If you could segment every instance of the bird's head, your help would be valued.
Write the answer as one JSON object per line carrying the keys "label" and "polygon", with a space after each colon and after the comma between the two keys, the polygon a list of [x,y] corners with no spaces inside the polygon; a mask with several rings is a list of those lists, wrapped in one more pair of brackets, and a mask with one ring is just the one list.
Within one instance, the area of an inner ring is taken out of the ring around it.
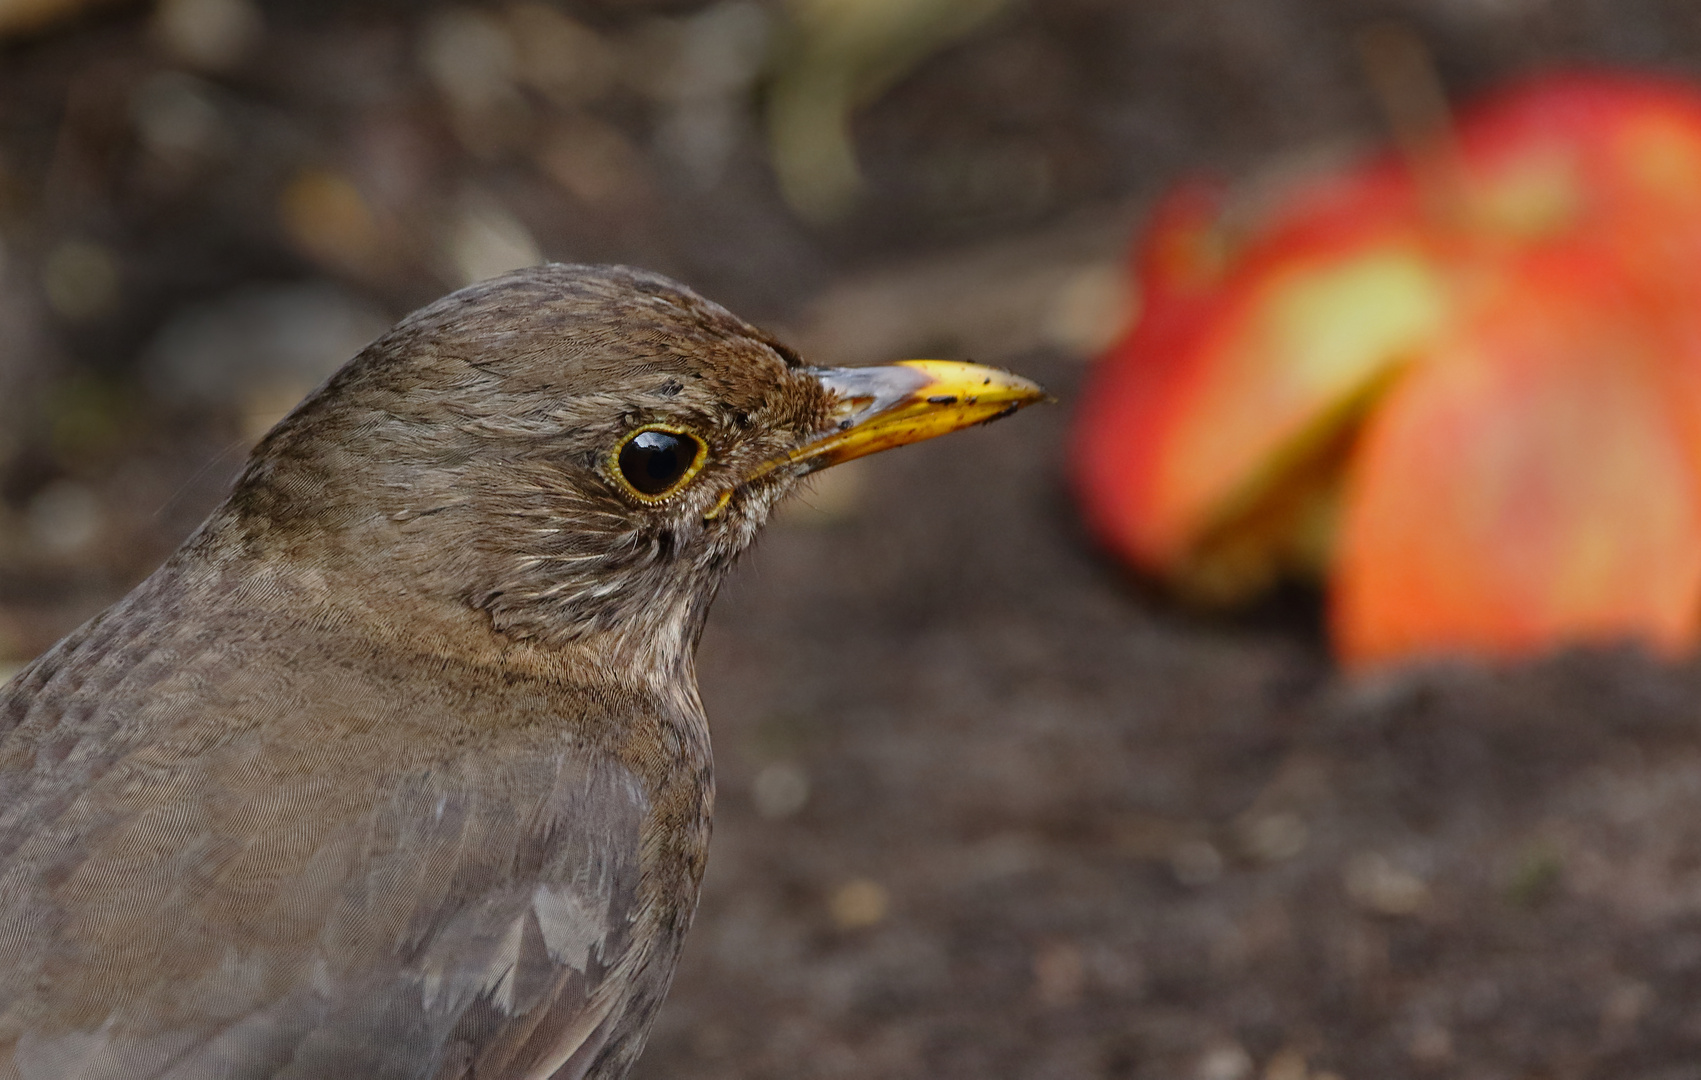
{"label": "bird's head", "polygon": [[625,268],[549,265],[471,286],[409,316],[328,380],[260,443],[224,514],[223,549],[335,567],[389,582],[396,596],[469,605],[486,613],[499,634],[553,644],[599,634],[690,649],[716,588],[736,556],[750,544],[774,504],[816,468],[1000,416],[1044,396],[1036,385],[990,368],[930,361],[860,369],[814,369],[766,334],[664,277]]}

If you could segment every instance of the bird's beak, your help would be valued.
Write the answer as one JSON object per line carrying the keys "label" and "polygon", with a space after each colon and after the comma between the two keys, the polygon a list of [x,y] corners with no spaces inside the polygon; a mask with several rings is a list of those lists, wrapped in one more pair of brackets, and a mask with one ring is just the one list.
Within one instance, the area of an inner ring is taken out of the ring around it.
{"label": "bird's beak", "polygon": [[853,368],[810,368],[805,371],[817,379],[835,400],[831,429],[793,451],[780,464],[807,464],[809,472],[879,451],[995,420],[1048,397],[1036,383],[1001,370],[975,364],[938,360],[907,360],[884,366]]}

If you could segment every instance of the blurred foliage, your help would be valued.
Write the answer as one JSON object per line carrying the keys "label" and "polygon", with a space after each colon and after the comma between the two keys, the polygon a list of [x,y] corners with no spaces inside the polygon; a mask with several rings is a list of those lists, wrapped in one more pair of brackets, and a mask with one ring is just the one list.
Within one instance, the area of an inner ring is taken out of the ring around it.
{"label": "blurred foliage", "polygon": [[875,98],[942,46],[972,31],[1007,5],[1008,0],[786,0],[787,25],[777,49],[768,110],[769,144],[781,187],[792,207],[809,219],[830,220],[844,214],[864,184],[850,133],[852,112]]}

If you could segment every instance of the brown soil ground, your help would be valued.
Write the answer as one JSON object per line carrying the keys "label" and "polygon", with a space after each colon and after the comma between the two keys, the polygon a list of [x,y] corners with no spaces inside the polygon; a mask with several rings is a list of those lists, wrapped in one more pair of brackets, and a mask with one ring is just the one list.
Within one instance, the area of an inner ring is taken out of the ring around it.
{"label": "brown soil ground", "polygon": [[[1315,596],[1300,589],[1238,619],[1205,620],[1167,605],[1098,557],[1081,536],[1062,484],[1062,440],[1083,366],[1062,336],[1032,330],[1059,285],[1114,261],[1140,202],[1189,168],[1243,174],[1293,152],[1376,134],[1352,35],[1376,19],[1400,18],[1429,40],[1448,90],[1463,93],[1538,64],[1612,61],[1686,72],[1701,66],[1701,16],[1687,0],[1140,0],[1029,0],[926,63],[858,118],[869,197],[833,227],[801,225],[778,198],[755,131],[756,75],[723,96],[719,150],[668,139],[683,105],[633,76],[571,103],[519,86],[500,125],[460,129],[418,62],[418,43],[443,10],[402,1],[263,3],[264,35],[239,64],[190,63],[171,51],[145,7],[117,5],[0,49],[0,661],[24,659],[145,575],[220,495],[270,391],[238,380],[216,393],[172,378],[167,328],[245,286],[312,281],[388,319],[450,287],[468,206],[499,205],[549,257],[637,262],[677,275],[744,313],[790,327],[824,361],[913,349],[994,360],[1045,381],[1063,404],[855,467],[775,525],[720,598],[699,659],[721,770],[716,841],[698,926],[639,1077],[1093,1078],[1701,1078],[1701,670],[1622,653],[1574,654],[1504,672],[1461,666],[1353,683],[1328,661]],[[568,8],[635,68],[702,31],[698,5],[603,1]],[[539,147],[598,145],[608,175],[581,176]],[[346,177],[365,200],[348,209],[302,177]]]}

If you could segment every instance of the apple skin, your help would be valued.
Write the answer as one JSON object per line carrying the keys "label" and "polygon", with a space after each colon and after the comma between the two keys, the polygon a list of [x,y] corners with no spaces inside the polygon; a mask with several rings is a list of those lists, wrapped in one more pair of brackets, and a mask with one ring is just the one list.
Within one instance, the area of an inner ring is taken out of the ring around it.
{"label": "apple skin", "polygon": [[1701,89],[1673,79],[1602,72],[1547,74],[1492,95],[1460,114],[1450,140],[1416,163],[1386,152],[1330,174],[1314,174],[1249,207],[1203,182],[1186,182],[1157,204],[1135,252],[1140,318],[1097,363],[1080,398],[1068,451],[1073,484],[1090,530],[1109,549],[1187,598],[1217,604],[1244,601],[1284,575],[1316,575],[1326,580],[1332,637],[1343,662],[1358,668],[1432,655],[1524,656],[1569,643],[1633,640],[1672,654],[1701,641]]}

